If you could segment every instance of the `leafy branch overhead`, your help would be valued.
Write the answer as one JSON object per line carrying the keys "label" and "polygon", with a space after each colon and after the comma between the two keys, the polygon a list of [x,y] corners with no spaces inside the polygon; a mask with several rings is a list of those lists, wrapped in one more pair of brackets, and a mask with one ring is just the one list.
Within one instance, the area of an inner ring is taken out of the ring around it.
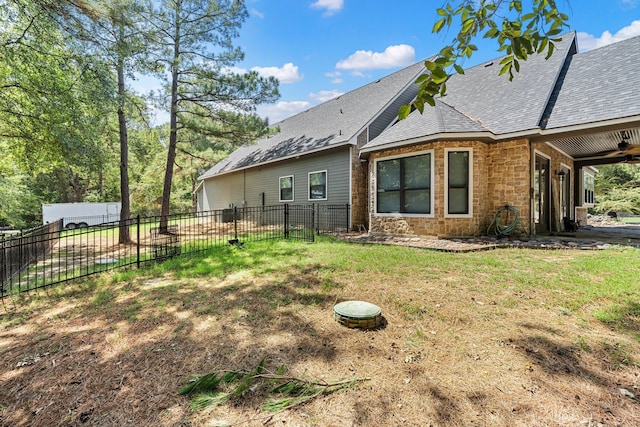
{"label": "leafy branch overhead", "polygon": [[508,74],[511,81],[514,77],[514,71],[519,73],[521,61],[526,61],[532,54],[545,54],[547,59],[554,53],[555,43],[561,41],[558,37],[567,26],[568,16],[558,10],[556,0],[532,0],[530,7],[524,8],[522,0],[447,0],[443,7],[436,9],[439,16],[432,29],[432,33],[440,33],[444,30],[455,27],[460,29],[450,44],[441,49],[435,57],[425,61],[427,72],[418,77],[416,81],[419,85],[417,97],[412,104],[403,105],[399,112],[399,119],[405,119],[414,108],[423,113],[425,104],[435,106],[435,97],[446,95],[446,82],[453,73],[464,74],[461,63],[472,56],[477,49],[474,40],[479,36],[497,41],[500,51],[505,55],[500,64],[499,75]]}

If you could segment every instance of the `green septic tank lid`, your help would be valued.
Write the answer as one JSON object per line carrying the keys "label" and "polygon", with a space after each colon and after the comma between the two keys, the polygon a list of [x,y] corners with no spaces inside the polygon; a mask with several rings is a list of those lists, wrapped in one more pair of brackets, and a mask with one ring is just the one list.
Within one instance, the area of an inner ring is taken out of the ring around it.
{"label": "green septic tank lid", "polygon": [[347,318],[356,319],[365,319],[374,318],[381,314],[381,309],[377,306],[371,303],[362,301],[347,301],[336,304],[334,307],[334,313]]}

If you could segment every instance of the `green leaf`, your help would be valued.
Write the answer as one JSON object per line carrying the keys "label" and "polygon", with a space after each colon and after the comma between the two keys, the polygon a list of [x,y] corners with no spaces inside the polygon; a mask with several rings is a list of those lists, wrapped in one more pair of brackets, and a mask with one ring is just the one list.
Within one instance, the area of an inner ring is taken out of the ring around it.
{"label": "green leaf", "polygon": [[441,68],[437,68],[432,72],[431,77],[434,83],[440,83],[444,82],[448,78],[448,74]]}
{"label": "green leaf", "polygon": [[510,71],[512,66],[511,60],[510,62],[504,65],[501,69],[499,73],[499,75],[502,75]]}
{"label": "green leaf", "polygon": [[411,106],[406,104],[400,107],[398,115],[399,120],[403,120],[406,119],[411,111]]}
{"label": "green leaf", "polygon": [[555,47],[555,45],[551,42],[549,42],[547,56],[544,58],[548,60],[552,55],[554,51]]}
{"label": "green leaf", "polygon": [[435,23],[432,29],[432,33],[436,33],[440,32],[442,28],[443,28],[445,23],[445,19],[443,18],[442,18]]}
{"label": "green leaf", "polygon": [[462,75],[464,74],[464,70],[460,65],[456,64],[454,64],[454,69],[455,69],[457,73]]}
{"label": "green leaf", "polygon": [[425,73],[426,74],[422,74],[416,79],[415,83],[417,84],[420,84],[426,81],[430,78],[430,75]]}

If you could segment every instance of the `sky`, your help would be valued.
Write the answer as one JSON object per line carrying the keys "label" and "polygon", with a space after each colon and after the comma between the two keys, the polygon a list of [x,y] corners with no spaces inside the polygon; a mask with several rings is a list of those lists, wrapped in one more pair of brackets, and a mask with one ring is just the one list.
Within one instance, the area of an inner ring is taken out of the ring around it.
{"label": "sky", "polygon": [[[237,64],[237,71],[254,70],[265,76],[275,76],[280,80],[280,99],[274,104],[258,106],[257,113],[272,124],[436,54],[444,46],[449,43],[454,33],[432,34],[431,30],[438,17],[436,10],[445,0],[245,0],[249,16],[242,27],[236,43],[245,53],[244,61]],[[583,52],[628,38],[640,35],[640,0],[557,0],[560,9],[569,16],[569,30],[577,31],[579,51]],[[500,56],[494,41],[476,40],[479,50],[462,65],[466,68]],[[140,91],[152,89],[157,83],[142,78],[137,84]],[[156,125],[166,121],[168,116],[160,111],[156,116]]]}

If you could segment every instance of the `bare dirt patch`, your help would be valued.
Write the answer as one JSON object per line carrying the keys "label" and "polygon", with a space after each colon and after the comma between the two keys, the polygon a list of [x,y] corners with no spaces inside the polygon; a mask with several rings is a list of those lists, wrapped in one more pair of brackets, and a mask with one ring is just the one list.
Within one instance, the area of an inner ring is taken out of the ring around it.
{"label": "bare dirt patch", "polygon": [[[392,271],[373,271],[357,267],[338,270],[327,261],[317,261],[303,246],[282,256],[291,262],[272,267],[246,248],[252,264],[232,269],[220,277],[207,276],[182,278],[177,272],[156,276],[137,277],[126,282],[87,283],[26,296],[15,303],[6,300],[0,328],[0,424],[9,426],[130,425],[158,426],[265,425],[336,426],[404,425],[461,426],[635,426],[640,418],[640,379],[637,357],[640,345],[632,332],[612,329],[592,318],[593,306],[569,311],[556,306],[556,290],[535,287],[497,286],[491,292],[483,286],[496,279],[481,270],[474,279],[450,266],[426,265],[423,273],[406,275]],[[176,394],[192,375],[221,370],[250,370],[265,356],[270,373],[283,364],[291,375],[311,379],[367,379],[358,384],[273,415],[259,411],[262,390],[251,390],[243,397],[210,410],[191,412],[189,398]],[[385,325],[377,330],[363,331],[342,327],[333,318],[334,303],[352,299],[369,301],[381,307]],[[385,256],[389,263],[415,262],[417,249],[395,248]],[[586,254],[569,251],[548,252],[532,251],[531,255],[569,261]],[[380,251],[380,247],[356,245],[352,252]],[[514,250],[495,250],[496,257],[511,257]],[[220,262],[205,258],[198,263]]]}

